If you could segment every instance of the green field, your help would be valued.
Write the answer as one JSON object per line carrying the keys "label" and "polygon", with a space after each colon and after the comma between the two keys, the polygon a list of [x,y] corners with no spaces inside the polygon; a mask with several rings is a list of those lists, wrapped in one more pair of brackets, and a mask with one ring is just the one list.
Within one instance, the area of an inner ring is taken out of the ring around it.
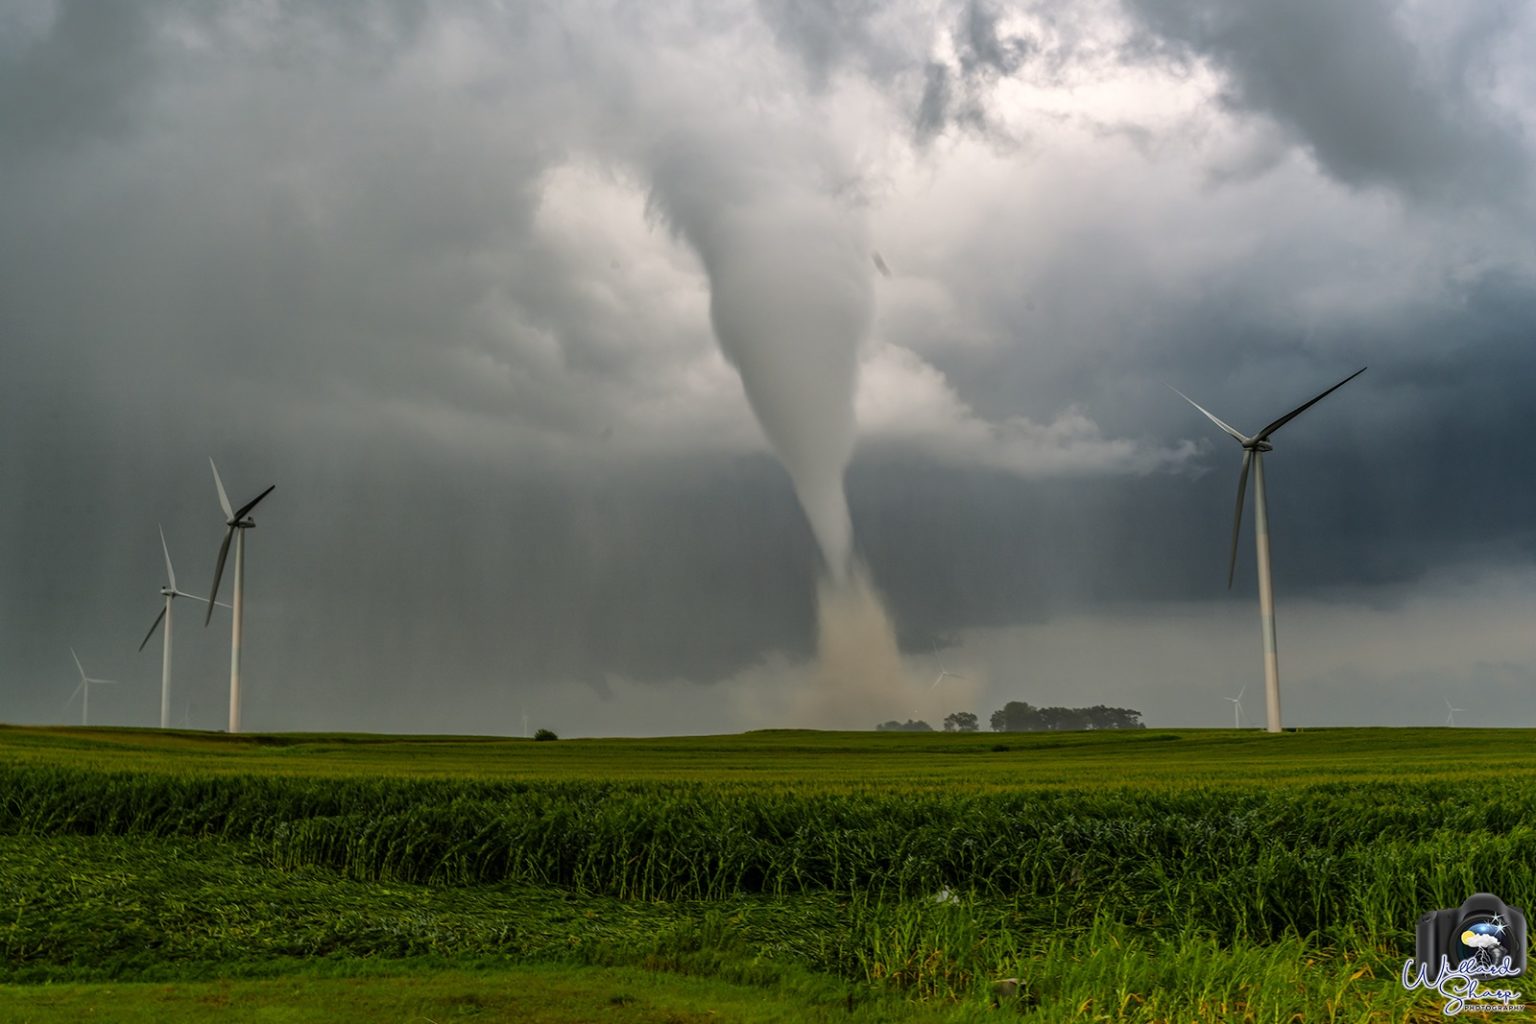
{"label": "green field", "polygon": [[[565,741],[373,736],[260,736],[0,727],[0,1021],[705,1021],[1423,1021],[1442,1019],[1437,999],[1398,986],[1418,915],[1486,889],[1525,909],[1536,892],[1536,759],[1525,731],[1327,730],[1277,735],[1233,731],[951,735],[769,732],[726,737]],[[994,996],[995,981],[1020,978],[1017,996]]]}

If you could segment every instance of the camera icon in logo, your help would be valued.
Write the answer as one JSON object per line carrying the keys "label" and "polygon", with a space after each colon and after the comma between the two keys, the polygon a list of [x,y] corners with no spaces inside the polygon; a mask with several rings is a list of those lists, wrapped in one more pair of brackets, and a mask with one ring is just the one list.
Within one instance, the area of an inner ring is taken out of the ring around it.
{"label": "camera icon in logo", "polygon": [[[1465,963],[1468,977],[1517,976],[1525,971],[1527,960],[1527,922],[1524,914],[1491,893],[1476,893],[1457,907],[1426,912],[1417,920],[1415,958],[1421,971],[1438,972],[1443,956],[1453,971]],[[1494,970],[1502,967],[1507,957],[1510,970]]]}

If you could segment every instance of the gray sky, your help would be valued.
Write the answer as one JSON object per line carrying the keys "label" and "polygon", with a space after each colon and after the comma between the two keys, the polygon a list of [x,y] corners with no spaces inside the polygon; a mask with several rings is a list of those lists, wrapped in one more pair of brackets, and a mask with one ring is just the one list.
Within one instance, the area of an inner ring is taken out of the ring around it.
{"label": "gray sky", "polygon": [[[237,504],[276,482],[249,537],[244,717],[247,728],[519,733],[523,714],[566,735],[693,732],[804,724],[783,695],[808,683],[823,555],[761,425],[807,474],[835,472],[850,408],[856,424],[846,484],[855,548],[884,597],[913,674],[968,674],[959,702],[985,716],[1005,701],[1133,705],[1159,726],[1228,724],[1232,694],[1263,710],[1252,540],[1245,529],[1234,589],[1223,578],[1239,450],[1164,385],[1172,384],[1249,431],[1366,364],[1370,371],[1277,434],[1268,470],[1286,719],[1296,724],[1438,724],[1450,698],[1464,724],[1536,726],[1536,479],[1523,437],[1536,378],[1536,220],[1532,184],[1536,17],[1531,5],[1150,0],[1071,4],[802,2],[597,4],[104,4],[0,0],[0,721],[78,721],[70,650],[120,687],[92,695],[93,720],[146,725],[158,721],[159,642],[134,652],[159,607],[161,523],[184,589],[206,591],[223,527],[206,462],[213,455]],[[174,716],[211,729],[226,719],[228,630],[178,604]],[[871,706],[869,724],[908,712]]]}

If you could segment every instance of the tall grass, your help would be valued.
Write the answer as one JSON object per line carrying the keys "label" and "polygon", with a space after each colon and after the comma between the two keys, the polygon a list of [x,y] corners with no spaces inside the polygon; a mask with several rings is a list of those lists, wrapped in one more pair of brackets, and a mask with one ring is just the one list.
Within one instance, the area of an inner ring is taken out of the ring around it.
{"label": "tall grass", "polygon": [[1080,926],[1101,916],[1168,933],[1216,935],[1267,942],[1290,936],[1402,948],[1422,910],[1458,904],[1470,892],[1485,888],[1527,908],[1536,894],[1536,828],[1536,794],[1528,786],[1489,790],[1471,802],[1438,786],[1403,783],[1310,786],[1292,790],[1083,791],[938,795],[927,792],[768,792],[744,787],[653,783],[540,783],[147,774],[12,765],[0,768],[0,834],[45,836],[220,837],[255,844],[274,868],[324,866],[355,880],[459,886],[512,881],[640,900],[718,900],[744,894],[840,893],[885,902],[928,899],[943,889],[1023,909],[1042,926]]}

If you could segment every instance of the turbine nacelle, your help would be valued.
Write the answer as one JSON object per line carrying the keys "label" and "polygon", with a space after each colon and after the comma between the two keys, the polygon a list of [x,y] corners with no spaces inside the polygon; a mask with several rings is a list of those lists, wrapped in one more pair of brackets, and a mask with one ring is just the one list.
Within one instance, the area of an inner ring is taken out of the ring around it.
{"label": "turbine nacelle", "polygon": [[1254,439],[1250,439],[1243,442],[1242,447],[1247,451],[1268,452],[1273,451],[1273,444],[1266,440]]}

